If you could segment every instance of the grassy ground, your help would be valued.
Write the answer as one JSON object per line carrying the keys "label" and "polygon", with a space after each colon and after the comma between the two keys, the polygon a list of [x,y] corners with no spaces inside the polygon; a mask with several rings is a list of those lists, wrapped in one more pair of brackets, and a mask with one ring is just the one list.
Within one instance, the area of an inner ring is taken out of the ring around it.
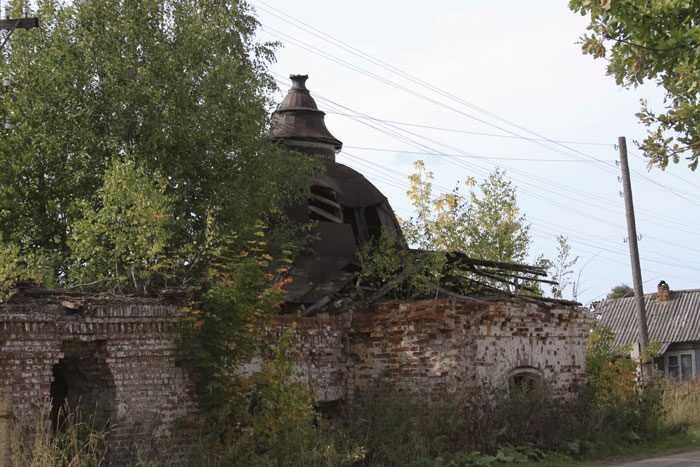
{"label": "grassy ground", "polygon": [[[577,402],[563,402],[548,397],[532,399],[528,394],[516,395],[509,393],[485,395],[477,391],[439,407],[404,398],[390,391],[381,391],[369,395],[362,408],[344,412],[342,417],[322,421],[302,439],[294,438],[293,442],[277,445],[274,452],[257,448],[254,442],[243,443],[241,436],[233,437],[219,456],[193,456],[191,465],[231,465],[262,466],[279,465],[322,466],[384,466],[451,467],[515,464],[537,466],[566,465],[598,466],[620,461],[645,458],[686,449],[700,448],[700,380],[685,382],[661,382],[656,388],[626,404],[602,406],[595,400],[585,398]],[[38,423],[34,446],[15,445],[14,466],[35,465],[104,465],[101,444],[105,434],[72,422],[59,438],[46,432],[47,423]],[[198,452],[213,453],[213,444],[204,443]],[[253,429],[246,431],[251,439],[255,438]],[[218,447],[222,438],[219,432],[216,438]],[[282,463],[278,459],[294,459]]]}

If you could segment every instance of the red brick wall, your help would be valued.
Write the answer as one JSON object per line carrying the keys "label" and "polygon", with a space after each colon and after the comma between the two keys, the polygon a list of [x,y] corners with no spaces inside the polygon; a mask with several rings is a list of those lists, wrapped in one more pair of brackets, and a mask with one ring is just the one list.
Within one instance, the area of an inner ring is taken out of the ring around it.
{"label": "red brick wall", "polygon": [[[34,301],[29,305],[5,305],[0,307],[0,384],[11,394],[16,428],[21,433],[20,423],[30,423],[36,418],[49,397],[54,367],[63,357],[85,362],[82,371],[93,374],[105,384],[103,405],[110,409],[109,459],[118,464],[132,463],[138,453],[144,458],[166,459],[170,455],[178,455],[177,449],[173,452],[171,445],[173,421],[197,410],[194,388],[185,371],[176,361],[175,321],[171,316],[177,307],[162,306],[151,300],[90,300],[75,314],[67,314],[59,302],[48,299]],[[93,354],[89,359],[76,350],[78,342],[98,344],[88,347]]]}
{"label": "red brick wall", "polygon": [[[308,318],[280,317],[281,328],[297,320],[303,355],[303,378],[316,393],[317,401],[354,400],[358,392],[368,390],[378,382],[436,399],[474,387],[506,387],[511,370],[526,366],[550,381],[556,393],[564,397],[573,393],[585,382],[585,344],[591,319],[579,308],[503,300],[428,300],[422,301],[389,302]],[[64,309],[59,299],[33,299],[22,304],[0,306],[0,393],[11,392],[15,420],[32,421],[48,398],[53,378],[52,369],[61,359],[82,362],[85,370],[104,384],[112,426],[109,442],[110,459],[117,464],[130,464],[138,455],[167,462],[169,456],[180,455],[171,445],[173,421],[197,410],[193,384],[176,358],[176,323],[172,316],[177,307],[159,305],[155,300],[123,299],[89,299],[77,310]]]}
{"label": "red brick wall", "polygon": [[[333,391],[329,394],[320,393],[319,400],[331,400],[338,395],[347,400],[353,400],[356,391],[367,390],[379,382],[435,399],[473,387],[506,387],[509,376],[514,369],[526,367],[539,372],[559,396],[567,396],[576,392],[585,382],[585,347],[591,319],[582,309],[568,306],[538,304],[505,300],[460,301],[452,300],[388,302],[324,317],[301,319],[299,329],[305,346],[315,350],[307,353],[307,366],[311,378],[319,378],[317,387],[327,387],[329,374],[337,375],[332,381]],[[340,335],[341,353],[336,347],[338,340],[329,337]],[[344,379],[342,386],[338,378],[342,375]]]}

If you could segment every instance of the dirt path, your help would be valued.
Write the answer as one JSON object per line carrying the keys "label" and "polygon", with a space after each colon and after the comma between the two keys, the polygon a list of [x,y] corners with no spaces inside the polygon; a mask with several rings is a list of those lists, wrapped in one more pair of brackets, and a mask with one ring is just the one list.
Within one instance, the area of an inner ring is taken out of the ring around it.
{"label": "dirt path", "polygon": [[694,449],[681,451],[677,450],[668,452],[660,455],[627,457],[621,457],[617,460],[613,458],[586,465],[598,467],[608,466],[625,467],[639,466],[644,467],[681,467],[700,466],[700,450]]}

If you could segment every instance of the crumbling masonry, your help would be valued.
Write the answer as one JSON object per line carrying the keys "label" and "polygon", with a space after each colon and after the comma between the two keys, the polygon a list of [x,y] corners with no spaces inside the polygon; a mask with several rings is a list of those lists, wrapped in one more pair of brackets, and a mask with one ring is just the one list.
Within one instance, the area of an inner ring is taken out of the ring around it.
{"label": "crumbling masonry", "polygon": [[[176,321],[172,316],[178,307],[160,305],[154,300],[126,299],[84,299],[56,295],[43,298],[25,299],[18,297],[17,303],[0,306],[0,455],[8,456],[3,448],[8,442],[10,420],[20,440],[28,442],[22,431],[35,427],[34,423],[51,398],[56,408],[66,401],[74,411],[80,401],[81,411],[94,414],[96,428],[108,427],[110,460],[118,464],[135,460],[136,456],[165,458],[169,455],[173,421],[197,409],[193,386],[176,360]],[[1,418],[3,408],[12,415],[11,420]],[[51,416],[55,419],[57,414],[55,409]]]}
{"label": "crumbling masonry", "polygon": [[[172,445],[175,420],[197,411],[195,388],[176,356],[176,307],[159,304],[155,300],[133,299],[74,298],[48,294],[42,298],[18,298],[0,309],[0,455],[7,456],[10,425],[21,440],[27,423],[35,419],[50,398],[74,406],[80,398],[83,410],[90,410],[98,423],[109,425],[108,458],[119,466],[139,458],[177,459],[180,453]],[[384,303],[329,312],[306,318],[280,317],[282,328],[297,320],[308,383],[315,389],[318,402],[351,401],[379,381],[398,390],[412,391],[434,400],[475,387],[507,387],[510,376],[529,371],[552,383],[555,393],[565,398],[574,395],[585,381],[585,345],[590,319],[580,308],[558,304],[535,303],[509,299],[476,300],[434,300]]]}

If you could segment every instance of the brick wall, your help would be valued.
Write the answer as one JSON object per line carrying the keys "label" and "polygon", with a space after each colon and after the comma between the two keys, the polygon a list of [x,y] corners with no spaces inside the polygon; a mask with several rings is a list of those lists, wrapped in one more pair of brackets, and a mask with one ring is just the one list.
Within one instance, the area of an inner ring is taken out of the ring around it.
{"label": "brick wall", "polygon": [[551,385],[557,395],[566,397],[575,393],[585,382],[585,347],[591,320],[581,308],[551,304],[539,304],[506,300],[457,301],[453,300],[428,300],[422,301],[389,302],[332,315],[299,320],[299,328],[306,351],[309,375],[318,381],[316,387],[333,389],[320,395],[319,400],[333,400],[334,396],[353,401],[356,391],[368,390],[379,382],[407,391],[417,391],[423,396],[435,399],[473,387],[506,388],[509,376],[519,369],[536,372]]}
{"label": "brick wall", "polygon": [[[297,321],[304,359],[301,370],[306,383],[315,390],[317,401],[352,401],[379,382],[435,400],[474,387],[506,387],[509,376],[518,368],[536,372],[551,383],[556,393],[565,397],[574,393],[585,381],[585,344],[591,319],[580,308],[551,304],[501,300],[439,300],[388,302],[366,307],[353,306],[337,312],[308,318],[280,317],[278,326],[282,329]],[[2,407],[11,407],[15,422],[34,420],[54,389],[55,396],[65,386],[81,397],[101,407],[97,418],[110,419],[109,457],[117,465],[130,464],[137,456],[167,461],[168,456],[180,456],[172,450],[173,421],[197,410],[193,384],[176,358],[176,323],[172,316],[177,307],[162,305],[153,300],[129,299],[84,299],[78,310],[55,297],[0,306],[0,391]],[[0,422],[0,454],[5,436]]]}
{"label": "brick wall", "polygon": [[56,379],[62,379],[71,406],[80,398],[83,411],[91,411],[97,403],[98,423],[109,420],[109,459],[117,464],[124,464],[134,460],[137,452],[144,458],[164,459],[169,455],[179,455],[171,450],[172,421],[197,410],[194,388],[185,371],[176,361],[174,307],[162,306],[152,300],[116,300],[90,299],[78,310],[64,308],[58,300],[44,299],[21,305],[5,305],[0,307],[0,387],[10,394],[16,430],[22,432],[21,422],[32,424],[49,399],[53,382],[55,391],[62,392]]}

